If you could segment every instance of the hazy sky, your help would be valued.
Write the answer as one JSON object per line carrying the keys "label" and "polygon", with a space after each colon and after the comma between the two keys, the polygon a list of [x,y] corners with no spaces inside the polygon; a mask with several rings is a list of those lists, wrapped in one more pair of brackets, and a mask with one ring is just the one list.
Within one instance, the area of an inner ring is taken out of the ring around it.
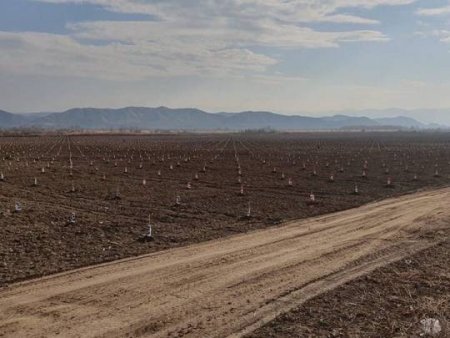
{"label": "hazy sky", "polygon": [[[115,107],[135,105],[144,106],[196,107],[210,111],[269,110],[290,114],[307,112],[322,116],[331,112],[373,108],[450,108],[450,1],[444,0],[0,0],[0,109],[16,112],[33,111],[56,111],[78,106]],[[450,116],[413,113],[420,120],[450,122]]]}

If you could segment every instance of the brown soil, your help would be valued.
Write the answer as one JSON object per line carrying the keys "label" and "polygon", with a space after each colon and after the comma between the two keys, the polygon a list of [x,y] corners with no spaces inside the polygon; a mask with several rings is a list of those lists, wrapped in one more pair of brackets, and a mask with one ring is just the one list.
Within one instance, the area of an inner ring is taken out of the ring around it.
{"label": "brown soil", "polygon": [[252,333],[247,338],[263,338],[275,337],[279,338],[302,337],[425,337],[420,321],[427,318],[439,319],[442,330],[436,337],[450,337],[450,275],[449,262],[450,244],[449,231],[446,235],[439,235],[445,241],[438,245],[384,267],[310,300],[294,310],[281,316]]}
{"label": "brown soil", "polygon": [[[450,134],[393,133],[383,134],[353,133],[346,134],[202,135],[169,135],[131,136],[127,135],[11,137],[0,137],[0,170],[6,178],[0,185],[0,285],[99,263],[158,251],[273,226],[289,220],[306,218],[355,207],[374,201],[431,187],[446,186],[450,181]],[[154,241],[145,242],[138,240],[146,233],[148,214],[152,215]],[[23,211],[14,213],[15,201],[21,202]],[[76,212],[76,224],[68,224],[71,212]],[[316,195],[317,203],[308,203],[311,191]],[[392,176],[393,188],[386,187],[387,176]],[[244,196],[240,194],[239,176],[244,187]],[[367,160],[367,179],[361,176]],[[176,195],[180,195],[181,205],[175,206]],[[251,218],[245,217],[250,202]],[[353,194],[355,183],[361,194]],[[330,174],[335,175],[335,182],[329,182]],[[287,186],[290,176],[294,186]],[[36,176],[39,185],[32,186]],[[189,181],[193,189],[186,189]],[[74,166],[70,170],[70,158]]]}
{"label": "brown soil", "polygon": [[[0,333],[6,337],[139,337],[143,336],[162,337],[212,337],[241,336],[254,330],[285,312],[314,297],[391,262],[403,259],[437,244],[449,229],[450,211],[448,206],[450,187],[386,200],[354,209],[301,221],[294,221],[278,227],[168,250],[140,257],[77,270],[32,281],[15,284],[0,290]],[[431,295],[433,287],[443,287],[434,279],[431,287],[425,283],[417,286],[424,294]],[[403,276],[408,283],[414,280],[413,264]],[[447,305],[430,302],[438,314]],[[362,307],[353,312],[358,315],[356,321],[361,322]],[[409,299],[393,299],[393,304],[402,304]],[[448,271],[440,276],[444,284],[448,281]],[[399,280],[398,276],[393,278],[393,283]],[[401,310],[410,313],[415,309]],[[435,269],[437,274],[444,270]],[[446,298],[438,297],[441,302]]]}

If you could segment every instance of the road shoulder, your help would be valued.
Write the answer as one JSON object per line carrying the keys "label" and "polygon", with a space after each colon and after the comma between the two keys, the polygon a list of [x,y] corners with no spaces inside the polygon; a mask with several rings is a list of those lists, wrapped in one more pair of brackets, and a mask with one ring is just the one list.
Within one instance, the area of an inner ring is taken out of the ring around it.
{"label": "road shoulder", "polygon": [[450,247],[450,238],[448,230],[446,233],[440,232],[434,235],[443,236],[444,241],[437,245],[392,264],[380,268],[367,275],[358,278],[328,292],[311,299],[294,310],[280,316],[276,319],[247,336],[246,338],[279,337],[419,337],[423,333],[420,321],[427,318],[439,319],[442,330],[438,337],[443,337],[449,334],[450,310],[450,272],[448,262]]}

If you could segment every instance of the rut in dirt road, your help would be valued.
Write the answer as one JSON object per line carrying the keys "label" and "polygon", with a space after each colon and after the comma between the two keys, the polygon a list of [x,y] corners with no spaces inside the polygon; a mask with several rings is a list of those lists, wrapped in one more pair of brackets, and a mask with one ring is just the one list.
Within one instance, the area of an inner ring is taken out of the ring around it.
{"label": "rut in dirt road", "polygon": [[360,208],[307,220],[291,222],[284,226],[157,253],[133,259],[78,270],[11,286],[0,291],[0,336],[11,337],[119,337],[130,336],[181,337],[212,337],[239,336],[251,331],[309,298],[378,267],[435,244],[438,239],[422,234],[449,227],[450,219],[450,188],[428,191],[367,205]]}

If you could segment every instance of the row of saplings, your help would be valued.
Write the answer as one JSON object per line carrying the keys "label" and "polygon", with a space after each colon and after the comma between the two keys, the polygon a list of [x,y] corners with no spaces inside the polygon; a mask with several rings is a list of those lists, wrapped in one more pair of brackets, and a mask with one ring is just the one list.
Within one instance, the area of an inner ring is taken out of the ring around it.
{"label": "row of saplings", "polygon": [[[244,188],[241,180],[242,174],[242,170],[237,152],[235,152],[235,159],[238,176],[238,182],[241,184],[240,195],[245,195]],[[153,240],[152,227],[149,215],[148,230],[141,240],[148,241]],[[315,194],[311,191],[307,204],[312,206],[318,203]],[[69,217],[67,224],[76,224],[76,216],[75,212],[72,212]],[[18,213],[22,212],[23,208],[20,202],[15,203],[14,211]],[[389,175],[386,183],[386,187],[394,187],[391,177]],[[367,179],[367,162],[365,162],[363,170],[362,177]],[[249,203],[245,218],[251,218],[251,207]],[[175,204],[177,206],[181,205],[181,198],[177,194]],[[355,184],[353,194],[359,194],[360,192],[357,184]],[[2,171],[0,174],[0,181],[4,181],[6,179]],[[292,178],[288,178],[288,186],[293,186]],[[439,178],[439,173],[437,165],[434,176]],[[37,186],[38,184],[36,176],[33,182],[33,186]],[[330,182],[334,182],[334,175],[332,174],[329,179]],[[202,172],[206,172],[206,163],[201,170]],[[189,181],[186,188],[191,189],[191,185]],[[314,170],[312,174],[313,176],[317,176],[317,172]],[[273,167],[272,173],[276,173],[277,169]],[[417,180],[418,178],[417,174],[415,174],[413,179]],[[45,169],[43,167],[40,172],[45,173]],[[282,173],[281,178],[285,179],[284,173]],[[386,170],[385,174],[389,174],[388,168]],[[72,184],[72,191],[76,190]],[[197,173],[195,179],[199,180]],[[144,178],[143,183],[145,186],[146,182]],[[158,175],[159,177],[161,175],[159,170]],[[72,169],[72,162],[71,167]]]}

